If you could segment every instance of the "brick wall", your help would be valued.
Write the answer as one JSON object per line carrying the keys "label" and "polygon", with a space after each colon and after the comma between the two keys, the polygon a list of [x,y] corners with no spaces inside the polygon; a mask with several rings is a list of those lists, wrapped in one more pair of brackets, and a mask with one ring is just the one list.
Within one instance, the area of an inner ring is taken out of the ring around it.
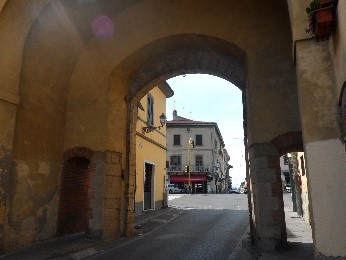
{"label": "brick wall", "polygon": [[282,187],[280,175],[281,174],[280,167],[279,153],[277,148],[273,144],[267,143],[260,144],[254,144],[249,149],[250,171],[250,179],[252,212],[252,216],[254,228],[254,234],[255,242],[261,251],[272,251],[286,247],[287,238],[283,199],[282,194]]}
{"label": "brick wall", "polygon": [[78,156],[70,159],[65,163],[61,186],[59,215],[58,222],[58,234],[61,235],[71,234],[81,232],[86,232],[88,225],[88,206],[89,208],[88,193],[89,185],[88,168],[90,161],[83,157]]}
{"label": "brick wall", "polygon": [[64,160],[64,165],[61,178],[60,197],[58,221],[58,229],[57,231],[59,236],[81,232],[86,232],[88,228],[89,210],[89,184],[91,171],[95,171],[94,167],[90,167],[90,161],[93,155],[93,151],[84,147],[75,147],[77,148],[70,149],[65,152],[63,156]]}

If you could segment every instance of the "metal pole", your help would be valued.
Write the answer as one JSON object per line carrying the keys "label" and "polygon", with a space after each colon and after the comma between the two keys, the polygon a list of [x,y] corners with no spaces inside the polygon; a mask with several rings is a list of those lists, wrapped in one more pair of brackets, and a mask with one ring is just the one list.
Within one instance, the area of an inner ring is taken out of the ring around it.
{"label": "metal pole", "polygon": [[188,144],[188,168],[189,184],[189,192],[191,195],[191,184],[190,169],[190,149],[192,138],[190,138]]}

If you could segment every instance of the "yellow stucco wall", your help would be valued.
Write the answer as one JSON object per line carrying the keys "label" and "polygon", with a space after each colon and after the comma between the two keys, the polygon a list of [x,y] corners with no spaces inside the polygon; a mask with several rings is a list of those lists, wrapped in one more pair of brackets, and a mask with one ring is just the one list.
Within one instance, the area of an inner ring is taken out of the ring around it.
{"label": "yellow stucco wall", "polygon": [[[339,97],[343,86],[346,80],[346,74],[344,73],[346,70],[346,22],[346,3],[345,1],[338,1],[337,12],[337,26],[336,33],[331,38],[330,45],[333,56],[333,63],[335,71],[336,83],[335,87],[336,89],[336,93]],[[295,47],[295,42],[310,38],[311,38],[311,34],[305,31],[309,28],[308,23],[308,16],[305,9],[309,4],[312,0],[287,0],[290,16],[291,27],[293,43],[292,49],[296,48]]]}
{"label": "yellow stucco wall", "polygon": [[[142,127],[148,126],[141,120],[147,121],[147,95],[142,98],[140,102],[145,110],[138,109],[138,117],[140,118],[137,122],[136,129],[137,133],[136,138],[136,189],[135,202],[139,203],[143,202],[144,192],[144,167],[146,162],[154,165],[154,199],[156,201],[163,201],[164,184],[166,171],[166,150],[164,149],[166,146],[166,127],[160,128],[159,132],[155,131],[142,135]],[[163,113],[165,113],[166,107],[166,97],[162,92],[159,87],[155,87],[149,92],[154,99],[154,126],[159,126],[159,116]]]}
{"label": "yellow stucco wall", "polygon": [[[346,12],[342,11],[338,11],[338,20],[336,33],[333,37],[331,42],[333,57],[336,80],[336,92],[339,98],[342,88],[346,81],[346,47],[345,49],[346,43]],[[346,1],[339,1],[338,6],[338,10],[346,10]]]}
{"label": "yellow stucco wall", "polygon": [[[344,193],[344,177],[342,173],[346,171],[345,146],[340,139],[340,130],[338,114],[338,106],[341,89],[345,81],[345,43],[345,1],[339,1],[338,10],[338,23],[335,35],[328,41],[317,42],[312,39],[295,39],[294,46],[295,52],[298,88],[305,157],[306,161],[308,193],[301,193],[308,195],[310,206],[310,221],[312,226],[315,252],[326,256],[346,256],[346,251],[344,246],[346,242],[344,233],[339,231],[345,224],[345,207],[339,206],[345,204]],[[292,30],[302,32],[307,26],[308,16],[300,5],[308,6],[310,1],[303,1],[289,0],[289,2],[297,4],[296,12],[290,15],[300,15],[306,22],[306,26],[297,24]],[[333,224],[331,225],[330,219],[326,216],[333,216]],[[305,191],[305,185],[301,188]]]}
{"label": "yellow stucco wall", "polygon": [[302,168],[302,164],[301,157],[302,157],[305,164],[304,167],[306,167],[306,163],[305,161],[305,157],[303,152],[298,152],[297,154],[298,166],[298,170],[300,174],[302,183],[301,188],[302,192],[306,192],[308,191],[307,178],[306,172],[306,168],[305,169],[304,171]]}

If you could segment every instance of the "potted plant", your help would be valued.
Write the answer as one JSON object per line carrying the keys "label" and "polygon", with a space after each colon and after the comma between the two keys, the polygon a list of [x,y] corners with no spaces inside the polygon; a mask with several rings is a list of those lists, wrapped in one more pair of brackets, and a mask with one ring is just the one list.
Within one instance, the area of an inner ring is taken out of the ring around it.
{"label": "potted plant", "polygon": [[335,12],[336,0],[313,0],[310,4],[306,9],[307,14],[309,15],[309,28],[306,32],[311,32],[312,36],[314,37],[316,41],[328,40],[335,30]]}

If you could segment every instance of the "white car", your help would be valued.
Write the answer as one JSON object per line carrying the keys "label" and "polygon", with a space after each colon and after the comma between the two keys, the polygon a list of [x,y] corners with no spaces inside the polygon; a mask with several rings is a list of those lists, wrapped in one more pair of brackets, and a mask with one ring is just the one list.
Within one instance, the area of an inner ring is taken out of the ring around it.
{"label": "white car", "polygon": [[168,184],[167,187],[167,189],[170,194],[173,193],[182,193],[182,189],[180,188],[175,184]]}

